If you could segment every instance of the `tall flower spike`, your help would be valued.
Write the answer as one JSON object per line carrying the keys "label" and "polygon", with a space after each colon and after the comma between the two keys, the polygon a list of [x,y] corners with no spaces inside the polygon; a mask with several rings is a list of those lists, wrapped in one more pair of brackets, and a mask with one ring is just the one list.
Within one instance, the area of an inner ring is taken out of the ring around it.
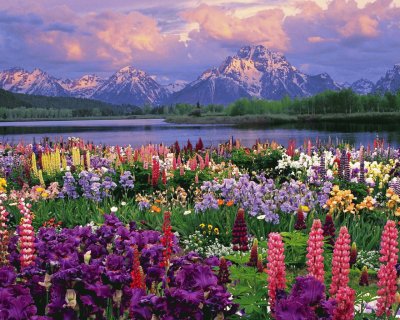
{"label": "tall flower spike", "polygon": [[328,243],[332,246],[334,246],[335,240],[335,231],[336,231],[332,216],[331,214],[327,214],[325,220],[323,228],[323,233],[324,237],[327,237]]}
{"label": "tall flower spike", "polygon": [[365,169],[364,152],[364,147],[361,147],[360,150],[360,165],[359,182],[361,183],[365,183]]}
{"label": "tall flower spike", "polygon": [[163,259],[160,266],[168,268],[170,263],[170,258],[172,254],[173,242],[173,236],[171,224],[171,214],[169,211],[165,211],[164,214],[164,220],[162,228],[163,234],[161,238],[161,243],[164,247],[163,254]]}
{"label": "tall flower spike", "polygon": [[231,282],[230,275],[226,259],[223,257],[221,257],[219,266],[218,279],[218,283],[221,285],[223,285]]}
{"label": "tall flower spike", "polygon": [[32,204],[26,204],[23,198],[21,198],[18,205],[18,208],[22,216],[18,231],[19,235],[19,241],[20,257],[21,269],[30,266],[34,263],[35,255],[35,245],[34,243],[35,239],[35,235],[34,230],[32,224],[33,216],[30,210]]}
{"label": "tall flower spike", "polygon": [[294,229],[297,230],[303,230],[307,228],[305,223],[305,219],[303,211],[300,209],[298,209],[296,217],[296,222],[294,226]]}
{"label": "tall flower spike", "polygon": [[354,242],[353,242],[351,247],[350,254],[350,267],[352,267],[357,261],[357,255],[358,255],[356,243]]}
{"label": "tall flower spike", "polygon": [[233,250],[236,251],[248,251],[248,246],[247,227],[245,219],[245,214],[244,209],[240,208],[238,211],[234,224],[232,231],[232,238]]}
{"label": "tall flower spike", "polygon": [[131,274],[131,279],[132,279],[130,287],[134,289],[136,288],[141,289],[146,289],[145,280],[143,276],[143,270],[141,270],[140,259],[140,254],[136,245],[133,248],[133,262]]}
{"label": "tall flower spike", "polygon": [[326,171],[325,154],[323,150],[321,153],[319,169],[319,172],[321,180],[325,180],[326,176]]}
{"label": "tall flower spike", "polygon": [[155,158],[155,156],[152,160],[152,186],[155,187],[158,185],[159,178],[160,174],[160,165],[158,159]]}
{"label": "tall flower spike", "polygon": [[313,221],[313,224],[309,235],[307,251],[307,263],[306,261],[307,266],[308,274],[314,277],[318,280],[324,283],[324,262],[323,251],[324,239],[321,221],[318,219]]}
{"label": "tall flower spike", "polygon": [[9,235],[7,227],[8,220],[8,216],[9,214],[6,209],[2,204],[2,200],[0,200],[0,267],[8,264],[8,249]]}
{"label": "tall flower spike", "polygon": [[344,169],[344,177],[346,181],[350,181],[350,160],[351,154],[349,153],[347,153],[346,158]]}
{"label": "tall flower spike", "polygon": [[249,266],[253,266],[253,267],[257,266],[258,256],[258,241],[259,240],[255,239],[251,248],[249,263],[248,261],[247,265]]}
{"label": "tall flower spike", "polygon": [[390,310],[391,306],[395,301],[395,296],[397,289],[396,280],[397,278],[396,265],[398,258],[398,233],[395,222],[391,220],[388,220],[382,233],[381,244],[381,249],[380,251],[381,255],[380,259],[381,265],[378,274],[378,291],[377,310],[376,312],[377,316],[390,315]]}
{"label": "tall flower spike", "polygon": [[278,290],[284,290],[286,287],[286,275],[284,257],[284,246],[281,235],[278,233],[270,233],[269,236],[268,246],[267,261],[268,259],[267,268],[267,272],[268,276],[267,280],[268,284],[268,288],[269,304],[272,311],[273,312],[275,305],[276,299],[276,295]]}
{"label": "tall flower spike", "polygon": [[369,286],[369,281],[368,270],[366,266],[365,265],[362,269],[361,275],[359,281],[359,285],[362,286]]}
{"label": "tall flower spike", "polygon": [[334,312],[333,320],[353,320],[354,318],[354,307],[355,295],[355,291],[347,286],[343,287],[340,287],[337,293],[336,297],[336,301],[337,305]]}
{"label": "tall flower spike", "polygon": [[344,177],[345,166],[346,160],[346,150],[343,149],[341,152],[341,154],[339,166],[339,178],[343,179]]}
{"label": "tall flower spike", "polygon": [[343,226],[340,230],[339,235],[335,243],[332,260],[332,281],[329,292],[332,297],[335,297],[339,289],[340,288],[348,286],[349,279],[350,265],[349,261],[350,259],[350,236],[348,232],[347,227]]}

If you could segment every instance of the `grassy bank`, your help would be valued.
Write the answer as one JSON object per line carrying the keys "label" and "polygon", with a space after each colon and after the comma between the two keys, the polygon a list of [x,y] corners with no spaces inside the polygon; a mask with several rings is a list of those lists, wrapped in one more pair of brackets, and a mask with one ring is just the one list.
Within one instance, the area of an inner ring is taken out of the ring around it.
{"label": "grassy bank", "polygon": [[400,121],[400,112],[370,112],[368,113],[356,113],[350,114],[346,113],[326,114],[305,114],[299,115],[277,114],[253,115],[232,116],[222,115],[194,117],[188,116],[170,116],[166,118],[166,121],[171,123],[186,124],[221,124],[244,125],[258,125],[294,123],[296,122],[301,123],[306,122],[315,123],[322,122],[373,123],[394,123]]}
{"label": "grassy bank", "polygon": [[101,116],[79,117],[72,117],[50,118],[33,118],[11,119],[0,119],[0,123],[3,122],[18,122],[41,121],[65,121],[88,120],[113,120],[136,119],[162,119],[165,117],[161,115],[147,114],[149,115],[138,115],[120,116],[122,115],[114,116]]}

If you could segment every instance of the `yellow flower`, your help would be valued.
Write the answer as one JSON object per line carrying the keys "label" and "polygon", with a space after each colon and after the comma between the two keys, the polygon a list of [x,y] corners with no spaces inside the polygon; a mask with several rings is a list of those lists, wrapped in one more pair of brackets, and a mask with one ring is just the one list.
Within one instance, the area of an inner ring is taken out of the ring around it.
{"label": "yellow flower", "polygon": [[301,211],[305,212],[309,212],[310,210],[311,209],[307,206],[303,205],[301,205],[300,208]]}
{"label": "yellow flower", "polygon": [[2,178],[0,178],[0,193],[2,193],[6,192],[6,190],[7,184],[6,179]]}
{"label": "yellow flower", "polygon": [[202,222],[199,226],[201,227],[199,228],[203,228],[201,229],[205,228],[205,224],[203,223]]}
{"label": "yellow flower", "polygon": [[219,229],[218,228],[214,228],[214,233],[217,235],[219,235]]}
{"label": "yellow flower", "polygon": [[400,216],[400,207],[398,208],[397,208],[395,212],[395,216],[398,216],[396,217]]}
{"label": "yellow flower", "polygon": [[209,230],[212,230],[213,226],[209,224],[208,227]]}

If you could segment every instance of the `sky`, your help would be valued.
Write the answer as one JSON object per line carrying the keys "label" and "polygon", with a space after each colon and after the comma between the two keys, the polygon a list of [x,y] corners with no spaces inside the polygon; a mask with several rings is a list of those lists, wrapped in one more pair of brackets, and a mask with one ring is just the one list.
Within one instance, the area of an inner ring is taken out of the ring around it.
{"label": "sky", "polygon": [[227,56],[235,54],[242,46],[262,44],[270,49],[282,52],[293,65],[308,74],[327,72],[338,82],[352,82],[363,77],[375,81],[396,63],[400,63],[400,0],[282,0],[112,0],[12,0],[0,0],[0,70],[18,66],[31,70],[38,67],[57,77],[76,78],[84,74],[93,73],[106,77],[124,66],[131,65],[144,70],[164,84],[179,80],[192,81],[208,68],[218,66]]}

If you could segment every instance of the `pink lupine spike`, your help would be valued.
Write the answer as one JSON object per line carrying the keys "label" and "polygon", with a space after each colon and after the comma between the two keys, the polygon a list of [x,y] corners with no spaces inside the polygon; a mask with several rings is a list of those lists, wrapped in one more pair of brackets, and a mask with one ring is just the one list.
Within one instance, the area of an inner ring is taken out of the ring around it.
{"label": "pink lupine spike", "polygon": [[309,275],[314,276],[318,280],[324,283],[324,260],[323,253],[324,239],[322,225],[320,219],[314,220],[309,236],[307,251],[307,268]]}

